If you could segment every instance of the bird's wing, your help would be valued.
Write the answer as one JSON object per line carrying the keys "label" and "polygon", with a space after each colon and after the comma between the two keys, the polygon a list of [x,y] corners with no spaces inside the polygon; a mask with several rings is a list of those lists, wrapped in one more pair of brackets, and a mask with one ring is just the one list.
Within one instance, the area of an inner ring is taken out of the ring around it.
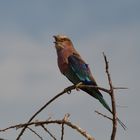
{"label": "bird's wing", "polygon": [[92,76],[92,75],[89,68],[88,64],[87,64],[83,61],[79,55],[73,54],[74,55],[70,55],[68,58],[68,63],[73,72],[74,72],[79,79],[79,80],[85,84],[88,84],[97,85],[96,82]]}
{"label": "bird's wing", "polygon": [[[94,85],[96,86],[97,84],[92,75],[89,68],[88,64],[87,64],[81,59],[80,55],[76,54],[72,54],[74,55],[70,55],[68,58],[68,63],[71,70],[70,71],[71,75],[70,73],[70,77],[68,74],[67,76],[70,81],[79,81],[84,83],[85,84],[90,85]],[[97,99],[98,99],[102,97],[103,97],[99,90],[97,89],[92,89],[82,88],[82,90],[88,93],[92,96],[96,98]]]}

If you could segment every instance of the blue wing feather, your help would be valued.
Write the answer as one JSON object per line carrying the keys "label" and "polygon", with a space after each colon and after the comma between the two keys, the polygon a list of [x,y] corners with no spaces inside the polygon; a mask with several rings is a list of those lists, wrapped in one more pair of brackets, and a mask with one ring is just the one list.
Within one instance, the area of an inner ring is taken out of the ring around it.
{"label": "blue wing feather", "polygon": [[91,79],[91,74],[89,69],[88,64],[87,64],[81,59],[74,55],[72,55],[68,57],[69,67],[70,65],[70,67],[79,79],[79,80],[85,84],[94,84],[95,85],[96,84],[95,80],[94,82],[92,77]]}

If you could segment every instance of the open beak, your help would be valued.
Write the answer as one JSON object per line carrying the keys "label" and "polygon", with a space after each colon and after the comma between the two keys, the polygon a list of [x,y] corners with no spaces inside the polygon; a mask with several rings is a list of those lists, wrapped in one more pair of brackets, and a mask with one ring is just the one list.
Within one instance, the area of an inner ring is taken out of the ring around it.
{"label": "open beak", "polygon": [[57,36],[54,35],[53,37],[55,40],[54,42],[56,45],[57,41]]}
{"label": "open beak", "polygon": [[55,40],[56,43],[58,39],[57,40],[57,36],[53,35],[53,37]]}
{"label": "open beak", "polygon": [[55,46],[57,50],[62,49],[65,47],[62,45],[62,41],[61,43],[60,40],[58,36],[54,35],[53,38],[55,39],[54,44],[55,42]]}

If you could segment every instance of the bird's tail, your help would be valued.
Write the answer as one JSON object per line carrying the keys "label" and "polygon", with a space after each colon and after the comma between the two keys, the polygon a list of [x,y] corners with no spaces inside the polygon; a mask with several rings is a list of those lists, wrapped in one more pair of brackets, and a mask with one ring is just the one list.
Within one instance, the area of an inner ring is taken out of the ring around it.
{"label": "bird's tail", "polygon": [[[102,96],[101,95],[98,99],[101,104],[112,114],[112,112],[109,106],[106,102]],[[126,129],[126,127],[124,123],[118,118],[117,119],[118,123],[122,126],[125,131]]]}
{"label": "bird's tail", "polygon": [[[112,115],[112,110],[111,109],[107,103],[104,99],[101,93],[99,91],[97,92],[95,93],[94,91],[94,94],[91,94],[91,92],[88,92],[91,96],[99,100],[99,101]],[[117,119],[118,123],[122,126],[125,131],[127,127],[125,125],[118,117]],[[99,95],[98,93],[99,92]]]}
{"label": "bird's tail", "polygon": [[125,124],[118,118],[117,119],[118,123],[121,125],[124,130],[128,129],[127,128]]}

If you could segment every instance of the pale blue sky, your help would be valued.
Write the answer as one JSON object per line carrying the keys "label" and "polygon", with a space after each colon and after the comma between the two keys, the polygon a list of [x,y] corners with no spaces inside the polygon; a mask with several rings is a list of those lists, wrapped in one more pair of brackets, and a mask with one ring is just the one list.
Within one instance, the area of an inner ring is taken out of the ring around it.
{"label": "pale blue sky", "polygon": [[[80,52],[83,57],[90,66],[93,73],[99,85],[104,87],[108,87],[104,67],[104,62],[102,54],[103,50],[106,54],[109,61],[111,74],[114,85],[119,86],[125,86],[129,88],[128,90],[121,90],[116,92],[117,105],[128,106],[124,108],[118,107],[117,109],[120,119],[127,125],[128,129],[125,133],[119,125],[116,139],[124,139],[131,140],[139,137],[140,122],[139,120],[140,112],[138,108],[140,105],[139,100],[140,96],[138,92],[139,90],[140,77],[139,75],[140,67],[139,63],[140,57],[140,0],[120,0],[116,1],[106,0],[75,0],[68,1],[60,0],[59,1],[53,0],[42,1],[36,0],[26,0],[22,1],[16,0],[2,0],[0,3],[0,104],[1,117],[0,128],[27,121],[32,114],[36,111],[48,100],[66,87],[71,84],[65,77],[60,74],[56,61],[56,53],[54,47],[52,36],[56,34],[63,34],[69,36],[72,40],[76,49]],[[36,119],[47,119],[50,115],[53,118],[61,119],[66,112],[71,114],[70,120],[85,129],[97,139],[110,139],[111,123],[103,118],[94,113],[94,109],[100,111],[106,114],[107,112],[96,100],[81,91],[79,92],[75,91],[70,95],[66,95],[59,99],[40,114]],[[0,133],[0,136],[8,140],[14,140],[20,131],[13,130],[6,133]],[[68,129],[66,129],[65,139],[78,139],[85,140],[80,135]],[[28,139],[33,140],[38,138],[27,132],[23,135],[22,140]],[[52,132],[54,132],[57,137],[60,133],[59,132],[50,128]],[[106,99],[109,103],[109,98],[103,93]],[[48,135],[44,137],[50,139]]]}

